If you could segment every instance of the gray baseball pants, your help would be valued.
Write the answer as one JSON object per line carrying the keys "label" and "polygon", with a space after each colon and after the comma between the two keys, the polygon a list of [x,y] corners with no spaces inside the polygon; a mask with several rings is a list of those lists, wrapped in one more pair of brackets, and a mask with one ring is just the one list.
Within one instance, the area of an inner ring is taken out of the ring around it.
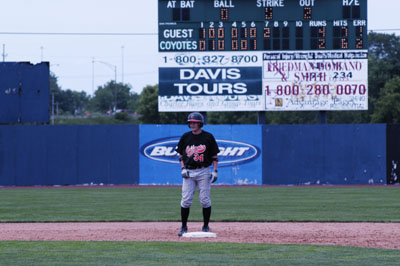
{"label": "gray baseball pants", "polygon": [[188,170],[189,174],[189,178],[183,178],[182,191],[181,207],[186,208],[191,208],[193,198],[197,185],[199,189],[199,197],[200,203],[203,208],[207,208],[211,206],[210,192],[211,186],[210,178],[211,174],[211,170],[209,166],[204,168],[196,169],[192,170]]}

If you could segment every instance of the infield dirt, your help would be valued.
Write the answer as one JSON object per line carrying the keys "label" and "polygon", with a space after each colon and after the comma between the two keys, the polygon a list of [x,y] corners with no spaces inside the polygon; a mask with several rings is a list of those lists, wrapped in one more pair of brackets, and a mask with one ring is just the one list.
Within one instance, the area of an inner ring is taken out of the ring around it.
{"label": "infield dirt", "polygon": [[[48,241],[160,241],[165,242],[169,241],[180,242],[223,242],[246,243],[291,244],[304,244],[350,246],[391,249],[400,249],[400,223],[288,223],[230,223],[216,222],[210,224],[211,231],[217,234],[217,238],[184,238],[176,236],[181,224],[174,222],[125,222],[99,223],[0,223],[0,241],[16,240],[25,241],[35,241],[39,240]],[[201,231],[202,223],[194,222],[188,224],[189,232]]]}

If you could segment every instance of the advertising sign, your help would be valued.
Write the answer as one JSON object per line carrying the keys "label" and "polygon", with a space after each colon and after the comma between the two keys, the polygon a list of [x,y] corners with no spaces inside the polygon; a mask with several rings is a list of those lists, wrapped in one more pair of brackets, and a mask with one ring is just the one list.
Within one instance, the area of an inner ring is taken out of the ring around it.
{"label": "advertising sign", "polygon": [[262,67],[224,67],[201,67],[159,68],[159,111],[168,111],[178,109],[182,111],[190,111],[194,108],[198,111],[211,111],[238,110],[247,111],[262,108],[263,99],[262,86]]}
{"label": "advertising sign", "polygon": [[265,107],[267,111],[284,111],[319,110],[368,110],[368,63],[367,52],[355,51],[314,52],[309,51],[307,52],[278,52],[264,53],[263,79],[265,91]]}
{"label": "advertising sign", "polygon": [[[261,141],[261,127],[256,125],[218,126],[206,125],[205,130],[213,133],[220,150],[218,155],[219,161],[218,171],[219,177],[216,184],[262,184]],[[182,184],[182,179],[180,172],[179,157],[175,150],[182,134],[189,130],[187,126],[175,125],[142,125],[140,129],[140,184]]]}

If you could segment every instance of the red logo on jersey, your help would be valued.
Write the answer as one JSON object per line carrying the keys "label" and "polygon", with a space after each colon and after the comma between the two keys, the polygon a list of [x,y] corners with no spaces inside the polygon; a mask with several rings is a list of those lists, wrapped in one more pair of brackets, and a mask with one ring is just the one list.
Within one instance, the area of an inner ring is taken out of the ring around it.
{"label": "red logo on jersey", "polygon": [[204,161],[204,157],[203,153],[206,151],[206,147],[205,145],[201,145],[197,146],[193,145],[191,146],[187,146],[185,151],[186,151],[187,156],[190,157],[193,155],[195,155],[194,156],[193,160],[202,162]]}

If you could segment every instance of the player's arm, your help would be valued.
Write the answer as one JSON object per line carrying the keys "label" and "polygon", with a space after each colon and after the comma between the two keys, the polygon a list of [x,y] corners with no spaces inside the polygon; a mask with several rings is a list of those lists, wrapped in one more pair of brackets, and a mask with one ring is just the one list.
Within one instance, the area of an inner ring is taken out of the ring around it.
{"label": "player's arm", "polygon": [[181,167],[182,171],[182,175],[184,175],[183,171],[185,166],[184,164],[183,157],[184,150],[183,149],[183,136],[182,136],[178,143],[177,148],[175,150],[179,155],[179,163]]}
{"label": "player's arm", "polygon": [[184,168],[183,156],[179,154],[179,161],[181,168]]}
{"label": "player's arm", "polygon": [[213,163],[213,167],[214,171],[217,171],[218,167],[218,155],[214,155],[212,158],[213,162],[212,165]]}
{"label": "player's arm", "polygon": [[188,178],[189,176],[189,174],[186,168],[185,167],[183,160],[183,156],[179,154],[179,160],[181,168],[181,174],[183,178]]}
{"label": "player's arm", "polygon": [[218,178],[218,157],[219,156],[216,155],[212,156],[213,171],[211,175],[210,179],[212,183],[216,182]]}

